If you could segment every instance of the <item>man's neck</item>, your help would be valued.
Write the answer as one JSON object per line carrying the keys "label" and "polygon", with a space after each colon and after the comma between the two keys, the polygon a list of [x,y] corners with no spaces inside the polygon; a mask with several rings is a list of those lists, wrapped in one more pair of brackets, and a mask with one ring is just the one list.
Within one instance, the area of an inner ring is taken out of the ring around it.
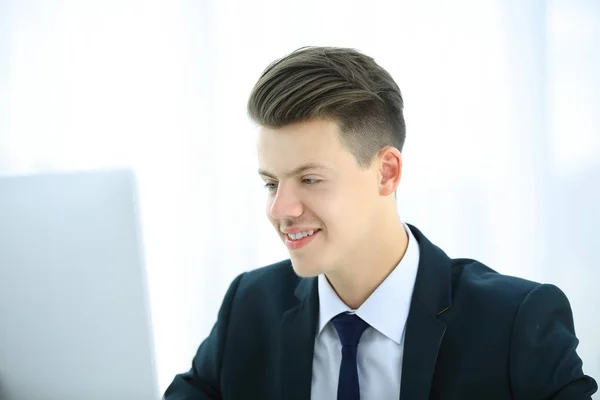
{"label": "man's neck", "polygon": [[330,284],[342,301],[352,309],[359,308],[395,268],[404,256],[408,245],[408,236],[401,221],[398,218],[397,223],[392,224],[382,235],[371,242],[364,253],[353,256],[352,265],[345,266],[343,270],[329,272],[326,276]]}

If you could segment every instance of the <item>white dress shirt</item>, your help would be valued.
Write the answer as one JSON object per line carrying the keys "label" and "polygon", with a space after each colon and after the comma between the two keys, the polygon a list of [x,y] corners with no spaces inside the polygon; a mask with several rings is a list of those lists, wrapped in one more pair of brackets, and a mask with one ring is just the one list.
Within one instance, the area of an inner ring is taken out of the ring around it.
{"label": "white dress shirt", "polygon": [[361,400],[376,400],[399,399],[400,394],[404,338],[404,333],[419,262],[419,246],[408,226],[404,225],[408,235],[408,247],[401,261],[385,280],[357,310],[352,310],[343,303],[332,288],[324,275],[318,276],[319,310],[319,322],[314,351],[311,396],[311,400],[337,400],[337,391],[342,355],[342,347],[339,337],[330,319],[343,312],[354,312],[370,325],[361,337],[357,351],[357,363]]}

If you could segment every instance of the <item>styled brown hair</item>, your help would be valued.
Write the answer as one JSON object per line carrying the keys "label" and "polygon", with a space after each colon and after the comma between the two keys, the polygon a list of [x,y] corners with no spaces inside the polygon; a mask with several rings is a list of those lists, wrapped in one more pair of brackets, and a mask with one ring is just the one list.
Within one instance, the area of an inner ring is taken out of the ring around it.
{"label": "styled brown hair", "polygon": [[368,167],[378,152],[386,146],[392,146],[402,151],[405,139],[405,124],[403,114],[403,101],[400,90],[390,74],[376,63],[374,59],[353,49],[330,47],[303,47],[269,65],[258,80],[250,95],[247,106],[250,118],[259,125],[272,128],[278,128],[291,124],[317,119],[329,119],[337,122],[342,133],[342,141],[363,167]]}

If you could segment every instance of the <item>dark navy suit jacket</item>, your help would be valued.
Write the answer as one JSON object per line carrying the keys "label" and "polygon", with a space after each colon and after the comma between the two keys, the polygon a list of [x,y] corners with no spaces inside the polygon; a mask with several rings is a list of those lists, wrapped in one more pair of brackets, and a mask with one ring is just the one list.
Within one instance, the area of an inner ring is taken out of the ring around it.
{"label": "dark navy suit jacket", "polygon": [[[420,245],[420,261],[406,328],[401,383],[401,400],[447,399],[472,400],[518,399],[523,400],[553,399],[570,400],[590,399],[597,388],[596,381],[582,373],[582,362],[576,352],[577,344],[571,308],[566,297],[557,287],[499,274],[480,263],[469,259],[451,259],[414,227],[409,225]],[[165,400],[196,400],[213,399],[236,400],[310,400],[314,342],[317,329],[319,304],[316,278],[300,278],[294,273],[290,261],[286,261],[242,274],[233,281],[219,311],[218,320],[209,336],[200,346],[189,371],[176,377],[165,393]]]}

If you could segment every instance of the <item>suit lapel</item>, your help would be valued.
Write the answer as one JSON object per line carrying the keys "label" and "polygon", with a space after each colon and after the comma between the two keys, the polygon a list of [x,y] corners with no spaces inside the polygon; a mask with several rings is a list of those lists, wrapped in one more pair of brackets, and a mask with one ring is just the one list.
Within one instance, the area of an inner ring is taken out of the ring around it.
{"label": "suit lapel", "polygon": [[407,322],[405,338],[401,385],[401,399],[418,400],[428,400],[431,387],[431,383],[434,372],[437,355],[446,327],[444,323],[434,317],[418,302],[413,301]]}
{"label": "suit lapel", "polygon": [[429,398],[438,352],[447,326],[437,318],[451,306],[451,271],[450,260],[444,252],[427,240],[423,234],[413,226],[408,225],[419,243],[420,251],[420,260],[407,322],[405,335],[400,398],[404,400],[425,400]]}
{"label": "suit lapel", "polygon": [[281,399],[292,400],[309,400],[311,395],[312,377],[312,366],[318,315],[318,292],[315,278],[301,279],[295,292],[297,300],[294,305],[284,313],[281,327],[280,346],[280,377]]}

